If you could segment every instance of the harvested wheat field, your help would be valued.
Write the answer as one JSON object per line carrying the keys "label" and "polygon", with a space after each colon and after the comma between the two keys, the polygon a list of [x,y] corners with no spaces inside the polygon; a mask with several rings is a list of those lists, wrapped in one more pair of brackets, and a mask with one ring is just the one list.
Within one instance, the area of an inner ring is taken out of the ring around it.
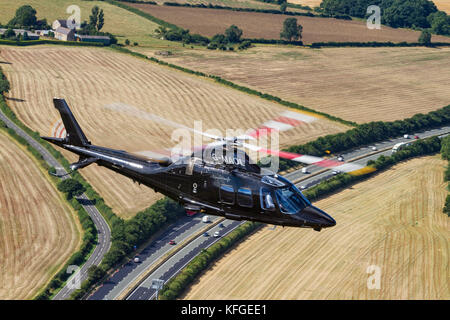
{"label": "harvested wheat field", "polygon": [[[214,265],[188,291],[183,299],[449,299],[449,266],[450,238],[449,219],[442,211],[447,193],[443,175],[446,162],[438,156],[415,159],[399,164],[375,177],[315,203],[319,207],[331,214],[338,221],[335,227],[317,232],[305,229],[278,228],[273,231],[265,228],[253,235],[226,255]],[[379,289],[367,287],[378,285],[370,278],[379,267]]]}
{"label": "harvested wheat field", "polygon": [[309,108],[360,123],[372,121],[389,121],[407,118],[419,112],[426,113],[444,107],[450,103],[450,48],[433,49],[429,48],[343,48],[311,49],[290,48],[274,46],[258,46],[241,53],[224,52],[205,50],[183,51],[162,59],[172,63],[219,76],[245,86],[280,97],[288,101],[295,102]]}
{"label": "harvested wheat field", "polygon": [[56,189],[47,179],[29,154],[7,137],[4,132],[0,130],[0,278],[0,299],[31,299],[38,293],[78,248],[80,241],[80,229],[74,218],[74,214]]}
{"label": "harvested wheat field", "polygon": [[446,0],[433,0],[433,1],[438,9],[444,11],[449,14],[450,14],[450,1]]}
{"label": "harvested wheat field", "polygon": [[[48,136],[53,123],[60,118],[52,103],[52,98],[56,96],[65,98],[73,110],[88,138],[95,144],[135,152],[151,150],[156,151],[177,145],[171,138],[174,128],[165,124],[136,117],[116,110],[128,110],[130,106],[182,124],[192,128],[195,121],[202,120],[203,131],[216,128],[219,134],[226,135],[226,129],[247,129],[260,127],[263,122],[276,118],[287,109],[279,105],[182,72],[163,67],[145,60],[99,48],[36,47],[32,48],[1,48],[1,59],[12,64],[4,64],[3,69],[11,84],[8,103],[17,115],[26,125]],[[80,171],[113,209],[122,216],[128,217],[147,207],[158,197],[154,192],[104,168],[92,166]],[[298,126],[291,130],[280,133],[280,144],[284,146],[313,140],[322,135],[344,131],[349,127],[317,117],[317,121]],[[76,160],[75,156],[64,153],[72,161]]]}
{"label": "harvested wheat field", "polygon": [[297,4],[305,6],[309,6],[309,7],[313,8],[317,6],[320,6],[320,3],[323,1],[321,0],[289,0],[286,2],[290,3]]}
{"label": "harvested wheat field", "polygon": [[[158,6],[146,4],[130,3],[130,5],[154,16],[189,30],[193,33],[198,33],[209,37],[219,33],[224,33],[227,28],[234,24],[243,30],[242,38],[280,39],[280,33],[282,29],[284,20],[293,16],[286,15],[251,12],[242,12],[204,8],[198,8],[163,6]],[[417,42],[421,32],[403,29],[396,29],[384,26],[379,30],[372,30],[368,29],[365,22],[354,20],[353,21],[327,18],[296,16],[297,20],[303,27],[303,42],[307,44],[315,42],[327,42],[331,41],[342,42],[350,41],[357,42],[365,42],[374,41],[385,42],[389,41],[396,42]],[[433,41],[450,42],[450,38],[442,36],[433,36]]]}

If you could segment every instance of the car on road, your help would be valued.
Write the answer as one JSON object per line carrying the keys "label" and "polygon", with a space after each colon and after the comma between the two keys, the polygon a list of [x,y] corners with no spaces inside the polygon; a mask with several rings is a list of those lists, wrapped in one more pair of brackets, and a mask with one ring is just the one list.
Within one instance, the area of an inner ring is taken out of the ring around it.
{"label": "car on road", "polygon": [[217,231],[214,233],[214,237],[216,238],[220,237],[220,235],[219,231]]}
{"label": "car on road", "polygon": [[415,134],[414,139],[419,139],[419,136],[416,135]]}
{"label": "car on road", "polygon": [[338,170],[333,170],[332,173],[334,175],[336,175],[340,173],[340,171]]}
{"label": "car on road", "polygon": [[139,263],[140,261],[139,257],[135,257],[133,261],[136,263]]}
{"label": "car on road", "polygon": [[202,221],[204,223],[209,223],[211,221],[209,216],[203,216]]}
{"label": "car on road", "polygon": [[377,151],[377,147],[375,146],[374,146],[370,149],[373,151]]}
{"label": "car on road", "polygon": [[340,162],[344,161],[344,157],[341,155],[339,155],[337,159],[339,160],[337,161],[342,161]]}
{"label": "car on road", "polygon": [[204,237],[208,237],[209,236],[208,232],[204,232],[203,235]]}
{"label": "car on road", "polygon": [[301,170],[301,172],[305,174],[309,173],[307,167],[303,167]]}
{"label": "car on road", "polygon": [[225,228],[224,224],[222,223],[220,223],[219,226],[219,228]]}
{"label": "car on road", "polygon": [[305,190],[306,188],[306,186],[302,185],[300,187],[301,190]]}
{"label": "car on road", "polygon": [[171,245],[175,245],[176,243],[176,241],[174,240],[170,240],[169,243]]}

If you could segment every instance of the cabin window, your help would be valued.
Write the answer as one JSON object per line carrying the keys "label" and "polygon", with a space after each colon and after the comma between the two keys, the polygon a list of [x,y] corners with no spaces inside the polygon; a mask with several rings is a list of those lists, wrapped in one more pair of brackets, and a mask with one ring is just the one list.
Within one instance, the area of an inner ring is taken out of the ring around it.
{"label": "cabin window", "polygon": [[253,202],[251,189],[245,188],[240,188],[238,189],[237,200],[238,204],[243,207],[247,207],[251,208],[253,206]]}
{"label": "cabin window", "polygon": [[220,188],[220,198],[222,202],[223,203],[231,205],[233,205],[235,201],[235,196],[234,189],[232,186],[228,185],[222,185]]}
{"label": "cabin window", "polygon": [[280,188],[275,190],[277,200],[281,211],[286,214],[297,214],[307,206],[307,202],[303,199],[302,194],[297,192],[297,190],[292,187],[288,188]]}
{"label": "cabin window", "polygon": [[273,191],[272,193],[269,189],[263,188],[261,188],[260,194],[261,208],[264,210],[274,210],[275,208],[275,206],[273,198]]}

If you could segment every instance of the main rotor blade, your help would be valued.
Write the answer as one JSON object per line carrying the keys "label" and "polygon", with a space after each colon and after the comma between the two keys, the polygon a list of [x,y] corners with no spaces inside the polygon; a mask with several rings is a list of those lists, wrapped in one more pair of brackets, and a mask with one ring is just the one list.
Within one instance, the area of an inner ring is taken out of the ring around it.
{"label": "main rotor blade", "polygon": [[354,175],[360,175],[375,171],[375,169],[370,167],[364,166],[358,164],[345,162],[313,156],[308,155],[304,155],[282,151],[279,151],[267,149],[257,146],[245,143],[244,142],[242,146],[254,151],[263,153],[298,162],[310,165],[314,165],[328,169],[332,169],[348,173]]}
{"label": "main rotor blade", "polygon": [[192,128],[178,123],[164,118],[160,116],[141,110],[133,106],[127,104],[119,103],[115,103],[104,106],[104,107],[111,110],[124,113],[142,119],[154,121],[164,125],[171,126],[171,127],[185,129],[191,132],[196,133],[214,140],[227,141],[231,141],[236,138],[243,141],[251,140],[255,140],[255,138],[249,135],[241,135],[237,137],[224,137],[211,134],[201,131]]}
{"label": "main rotor blade", "polygon": [[162,117],[139,109],[133,106],[127,104],[119,103],[115,103],[104,106],[104,107],[111,110],[124,113],[142,119],[154,121],[171,127],[185,129],[198,134],[217,140],[222,140],[223,138],[218,136],[209,134],[189,127],[170,120],[166,119]]}

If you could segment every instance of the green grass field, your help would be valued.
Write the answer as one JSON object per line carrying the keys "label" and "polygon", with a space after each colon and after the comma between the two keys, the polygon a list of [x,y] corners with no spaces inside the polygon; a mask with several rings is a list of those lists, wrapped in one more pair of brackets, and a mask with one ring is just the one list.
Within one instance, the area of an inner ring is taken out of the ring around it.
{"label": "green grass field", "polygon": [[138,42],[139,45],[144,47],[167,48],[172,48],[181,47],[180,43],[165,41],[153,37],[154,31],[158,26],[157,24],[126,10],[104,2],[100,1],[62,0],[2,0],[0,3],[0,23],[7,24],[14,15],[17,8],[26,4],[30,5],[36,9],[38,19],[46,18],[50,25],[55,19],[68,19],[72,14],[65,12],[70,5],[75,5],[79,6],[81,15],[81,21],[89,21],[89,17],[92,8],[96,5],[104,10],[105,18],[105,25],[101,31],[109,32],[117,36],[119,43],[124,43],[125,39],[129,39],[131,43]]}

